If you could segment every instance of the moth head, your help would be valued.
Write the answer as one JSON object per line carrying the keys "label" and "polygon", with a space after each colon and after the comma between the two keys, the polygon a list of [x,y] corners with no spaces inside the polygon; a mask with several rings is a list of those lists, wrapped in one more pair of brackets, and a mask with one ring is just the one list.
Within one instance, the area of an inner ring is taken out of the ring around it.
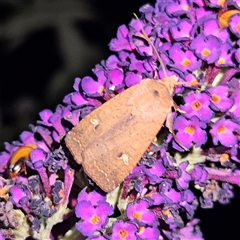
{"label": "moth head", "polygon": [[161,82],[168,90],[171,95],[173,94],[175,87],[178,83],[178,77],[174,75],[173,75],[169,77],[166,77],[160,80],[160,84]]}

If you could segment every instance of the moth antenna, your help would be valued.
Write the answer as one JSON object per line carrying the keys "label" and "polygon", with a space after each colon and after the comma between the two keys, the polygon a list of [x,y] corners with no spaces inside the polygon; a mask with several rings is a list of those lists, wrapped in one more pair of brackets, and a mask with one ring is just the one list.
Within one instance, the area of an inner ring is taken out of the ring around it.
{"label": "moth antenna", "polygon": [[141,22],[138,17],[134,12],[133,14],[137,20],[138,20],[140,25],[141,25],[141,29],[143,36],[144,39],[147,40],[148,43],[150,44],[154,51],[157,56],[157,58],[162,68],[165,79],[166,78],[168,77],[166,71],[165,66],[156,48],[147,35],[141,23]]}

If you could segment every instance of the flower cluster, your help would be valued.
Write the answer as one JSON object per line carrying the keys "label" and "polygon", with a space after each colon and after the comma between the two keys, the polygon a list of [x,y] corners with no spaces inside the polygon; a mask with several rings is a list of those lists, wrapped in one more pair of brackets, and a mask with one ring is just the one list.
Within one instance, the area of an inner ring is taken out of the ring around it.
{"label": "flower cluster", "polygon": [[[204,0],[157,0],[155,6],[146,5],[140,8],[141,19],[132,19],[128,27],[124,25],[120,26],[117,32],[117,37],[110,42],[110,49],[116,53],[94,68],[95,77],[75,78],[74,91],[63,98],[63,104],[58,106],[55,111],[45,110],[40,113],[41,120],[20,135],[20,140],[9,144],[5,143],[5,151],[0,154],[0,239],[9,238],[23,239],[29,236],[39,239],[47,239],[65,235],[66,240],[81,233],[89,239],[101,240],[106,239],[132,240],[137,239],[204,239],[198,226],[199,220],[193,217],[197,207],[212,208],[215,201],[226,205],[233,196],[232,185],[240,185],[240,171],[237,167],[240,159],[240,83],[238,78],[240,70],[240,3],[236,0],[224,1]],[[138,163],[121,185],[112,192],[107,194],[101,191],[98,186],[83,174],[81,166],[76,164],[63,141],[67,132],[89,113],[117,94],[147,78],[159,81],[167,76],[177,76],[179,83],[176,87],[173,96],[176,110],[170,114],[172,123],[168,130],[164,126],[154,142],[148,148]],[[65,228],[56,225],[63,221]],[[86,185],[94,191],[86,191]],[[164,64],[160,64],[161,58]]]}

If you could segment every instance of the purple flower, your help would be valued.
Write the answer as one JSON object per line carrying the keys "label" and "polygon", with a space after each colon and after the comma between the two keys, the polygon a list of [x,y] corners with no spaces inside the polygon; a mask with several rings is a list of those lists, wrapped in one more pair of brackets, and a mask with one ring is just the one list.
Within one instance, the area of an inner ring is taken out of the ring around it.
{"label": "purple flower", "polygon": [[199,165],[195,165],[194,167],[195,168],[191,170],[191,175],[195,183],[196,184],[200,185],[200,186],[205,184],[205,183],[207,179],[207,172],[204,168],[204,167]]}
{"label": "purple flower", "polygon": [[76,227],[80,232],[86,236],[93,236],[95,231],[101,230],[107,224],[108,220],[107,216],[111,215],[113,214],[113,210],[111,206],[108,203],[104,202],[98,202],[98,206],[94,207],[91,202],[82,200],[84,201],[79,201],[76,207],[76,216],[82,220],[81,222],[76,223]]}
{"label": "purple flower", "polygon": [[169,203],[179,203],[182,199],[181,192],[175,190],[175,188],[174,190],[170,184],[165,184],[165,187],[160,190],[162,195],[165,197],[165,201]]}
{"label": "purple flower", "polygon": [[93,237],[89,237],[85,240],[106,240],[108,239],[102,236],[95,236]]}
{"label": "purple flower", "polygon": [[14,204],[19,207],[21,206],[20,200],[24,197],[28,195],[29,193],[30,192],[23,189],[19,186],[16,185],[16,186],[11,187],[10,191],[9,191],[11,195],[11,199]]}
{"label": "purple flower", "polygon": [[189,11],[190,11],[191,8],[188,2],[188,1],[183,0],[181,1],[176,2],[173,4],[168,4],[168,6],[166,8],[167,13],[171,14],[169,15],[173,15],[177,16],[185,14]]}
{"label": "purple flower", "polygon": [[125,80],[126,86],[130,87],[138,83],[142,80],[142,78],[141,74],[139,74],[132,72],[128,72],[126,75]]}
{"label": "purple flower", "polygon": [[199,223],[199,220],[197,219],[192,219],[191,221],[186,224],[186,226],[180,229],[178,229],[171,234],[171,239],[189,239],[200,240],[204,240],[204,239],[200,230],[197,224]]}
{"label": "purple flower", "polygon": [[151,198],[149,199],[153,200],[153,205],[159,205],[165,202],[165,198],[158,192],[156,188],[154,188],[154,189],[150,191],[150,192],[145,195],[145,196]]}
{"label": "purple flower", "polygon": [[203,28],[203,32],[205,36],[213,35],[214,36],[221,40],[224,44],[226,42],[229,36],[227,29],[222,29],[222,31],[219,27],[219,25],[216,19],[211,19],[205,22],[204,23]]}
{"label": "purple flower", "polygon": [[208,0],[206,1],[209,6],[211,7],[215,7],[219,8],[224,6],[224,3],[222,2],[220,2],[216,0]]}
{"label": "purple flower", "polygon": [[175,119],[173,127],[174,130],[177,130],[176,136],[180,143],[187,148],[190,148],[192,143],[194,142],[196,147],[200,147],[202,145],[207,142],[207,137],[206,133],[203,129],[207,128],[205,123],[200,121],[197,117],[193,116],[188,120],[183,117],[184,116],[180,116]]}
{"label": "purple flower", "polygon": [[160,177],[164,174],[165,170],[166,170],[161,161],[157,160],[159,161],[156,160],[151,166],[150,168],[144,168],[144,170],[143,170],[148,177],[149,180],[151,184],[154,184],[159,182],[160,181]]}
{"label": "purple flower", "polygon": [[0,240],[5,240],[5,238],[3,236],[2,231],[0,231]]}
{"label": "purple flower", "polygon": [[226,66],[235,66],[235,64],[233,60],[234,50],[232,48],[231,44],[230,44],[227,42],[222,45],[221,50],[222,50],[218,60],[217,59],[216,66],[228,67]]}
{"label": "purple flower", "polygon": [[230,110],[229,108],[229,115],[238,120],[240,119],[240,91],[235,92],[231,97],[231,100],[235,102],[234,103],[232,107],[231,108]]}
{"label": "purple flower", "polygon": [[201,64],[201,61],[195,56],[193,52],[187,49],[184,49],[182,44],[178,43],[175,43],[169,50],[169,57],[173,60],[174,64],[171,66],[178,69],[184,72],[187,71],[193,71],[199,68]]}
{"label": "purple flower", "polygon": [[78,202],[83,201],[90,201],[93,206],[97,206],[99,201],[103,202],[106,201],[106,196],[105,196],[102,194],[96,191],[95,191],[88,193],[86,192],[86,188],[84,188],[79,194],[77,200]]}
{"label": "purple flower", "polygon": [[103,95],[105,88],[106,76],[104,80],[104,78],[99,78],[98,81],[94,81],[92,78],[87,76],[82,79],[81,84],[84,91],[88,96],[93,96],[95,97]]}
{"label": "purple flower", "polygon": [[135,224],[121,221],[116,221],[113,226],[112,231],[112,239],[117,240],[137,240],[136,234],[137,230],[137,228]]}
{"label": "purple flower", "polygon": [[210,35],[206,37],[202,34],[200,34],[195,38],[194,38],[190,46],[195,52],[198,57],[203,60],[207,61],[208,64],[215,62],[219,57],[221,52],[221,42],[219,39],[212,35]]}
{"label": "purple flower", "polygon": [[184,19],[180,21],[177,25],[172,27],[171,30],[173,38],[177,41],[185,40],[189,40],[190,38],[190,32],[192,28],[192,24],[189,20],[185,19]]}
{"label": "purple flower", "polygon": [[5,171],[7,167],[8,162],[10,157],[10,154],[6,152],[1,152],[0,155],[0,171],[1,173]]}
{"label": "purple flower", "polygon": [[189,183],[192,179],[191,175],[186,171],[187,165],[188,167],[188,162],[183,162],[179,164],[178,173],[178,175],[176,181],[177,186],[179,190],[187,189],[189,185]]}
{"label": "purple flower", "polygon": [[135,221],[140,224],[142,223],[152,225],[158,225],[157,221],[156,223],[156,218],[154,214],[151,210],[148,210],[149,204],[148,202],[144,200],[140,200],[139,202],[131,203],[128,204],[126,211],[127,215],[130,220]]}
{"label": "purple flower", "polygon": [[128,39],[129,30],[128,29],[125,25],[121,25],[118,29],[117,34],[117,38],[111,40],[110,45],[109,43],[110,50],[114,51],[127,50],[131,50],[135,48],[135,45],[129,40]]}
{"label": "purple flower", "polygon": [[233,101],[229,98],[228,93],[229,89],[228,86],[224,85],[219,85],[213,88],[209,88],[207,91],[211,94],[211,103],[210,107],[215,111],[219,111],[224,112],[230,109],[233,104]]}
{"label": "purple flower", "polygon": [[193,116],[197,116],[200,120],[204,122],[208,122],[213,116],[213,112],[211,111],[209,107],[210,103],[210,97],[205,93],[199,93],[201,94],[195,93],[190,93],[184,97],[185,105],[180,106],[180,109],[186,112],[186,113],[183,114],[188,118],[190,118]]}
{"label": "purple flower", "polygon": [[221,118],[211,126],[210,135],[211,133],[214,145],[217,145],[219,141],[223,146],[230,147],[237,143],[238,141],[237,136],[233,133],[236,131],[240,131],[240,129],[239,125],[229,119]]}
{"label": "purple flower", "polygon": [[105,200],[107,198],[103,196],[95,191],[90,193],[86,193],[86,188],[79,193],[78,200],[78,204],[77,204],[75,212],[77,217],[82,219],[77,224],[76,222],[76,227],[80,232],[86,236],[93,236],[95,232],[100,230],[105,227],[108,221],[107,217],[113,214],[113,209]]}
{"label": "purple flower", "polygon": [[59,204],[64,197],[64,195],[63,182],[62,182],[58,180],[57,180],[54,185],[53,190],[52,188],[53,201],[55,204]]}
{"label": "purple flower", "polygon": [[185,76],[186,83],[187,82],[189,82],[191,87],[192,86],[195,87],[193,86],[198,86],[199,82],[199,78],[193,74],[189,73]]}
{"label": "purple flower", "polygon": [[230,29],[234,35],[238,38],[240,38],[240,23],[239,25],[240,19],[240,13],[234,15],[229,19],[229,23]]}
{"label": "purple flower", "polygon": [[240,48],[238,48],[235,53],[235,57],[237,62],[240,64]]}
{"label": "purple flower", "polygon": [[157,228],[153,226],[154,227],[148,227],[140,226],[139,230],[137,234],[137,236],[138,236],[142,239],[158,239],[159,235],[160,237],[160,232]]}

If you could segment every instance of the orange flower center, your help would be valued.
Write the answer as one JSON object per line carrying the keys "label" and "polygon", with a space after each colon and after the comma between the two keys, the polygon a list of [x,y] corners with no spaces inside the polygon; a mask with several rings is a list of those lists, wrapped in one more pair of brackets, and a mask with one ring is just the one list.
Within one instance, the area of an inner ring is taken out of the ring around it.
{"label": "orange flower center", "polygon": [[94,215],[90,220],[91,223],[95,225],[99,223],[100,221],[100,217],[96,215]]}
{"label": "orange flower center", "polygon": [[188,59],[184,58],[182,62],[180,63],[184,66],[189,66],[191,63],[192,62]]}
{"label": "orange flower center", "polygon": [[134,218],[138,220],[141,220],[141,213],[137,212],[134,212],[133,215]]}
{"label": "orange flower center", "polygon": [[234,112],[235,108],[234,106],[230,108],[229,111],[230,112]]}
{"label": "orange flower center", "polygon": [[62,188],[59,192],[59,196],[62,198],[64,198],[65,194],[64,196],[64,190]]}
{"label": "orange flower center", "polygon": [[221,99],[218,95],[214,94],[212,96],[212,100],[215,104],[219,103]]}
{"label": "orange flower center", "polygon": [[210,55],[211,53],[212,52],[208,49],[204,48],[201,54],[205,57]]}
{"label": "orange flower center", "polygon": [[190,7],[189,5],[186,5],[182,8],[186,11],[188,11]]}
{"label": "orange flower center", "polygon": [[126,239],[128,235],[128,232],[124,229],[120,229],[118,232],[118,234],[121,240],[122,239]]}
{"label": "orange flower center", "polygon": [[194,134],[195,130],[193,127],[189,126],[190,127],[186,127],[184,131],[189,134],[192,135]]}
{"label": "orange flower center", "polygon": [[145,228],[141,226],[139,228],[139,232],[140,234],[143,233]]}
{"label": "orange flower center", "polygon": [[103,88],[105,87],[101,86],[98,91],[99,93],[103,93],[105,89]]}
{"label": "orange flower center", "polygon": [[194,100],[196,101],[193,101],[191,105],[193,110],[198,111],[200,108],[201,110],[202,105],[198,100]]}
{"label": "orange flower center", "polygon": [[167,216],[169,216],[170,213],[169,210],[163,210],[163,214]]}
{"label": "orange flower center", "polygon": [[224,64],[225,63],[225,59],[222,58],[218,60],[217,63],[220,64]]}
{"label": "orange flower center", "polygon": [[222,163],[227,161],[229,159],[229,155],[227,153],[223,153],[220,158],[220,162],[222,162]]}
{"label": "orange flower center", "polygon": [[220,127],[219,127],[217,131],[219,135],[220,134],[221,134],[227,131],[226,127],[222,126]]}

